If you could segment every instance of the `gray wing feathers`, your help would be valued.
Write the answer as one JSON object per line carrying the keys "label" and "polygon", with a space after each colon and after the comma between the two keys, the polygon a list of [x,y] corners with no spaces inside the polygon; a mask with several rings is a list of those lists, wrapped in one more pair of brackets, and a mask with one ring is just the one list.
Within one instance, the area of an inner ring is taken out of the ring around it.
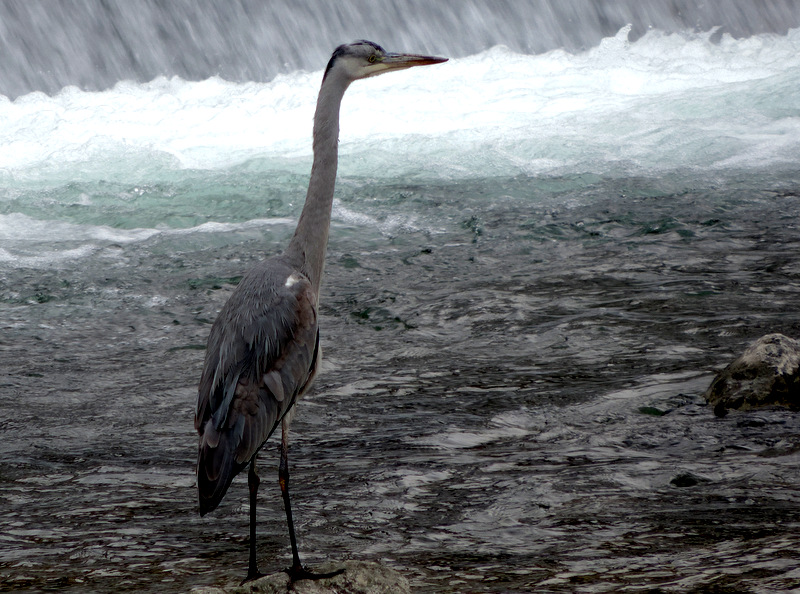
{"label": "gray wing feathers", "polygon": [[315,294],[307,278],[293,271],[279,259],[270,259],[248,272],[223,308],[210,333],[204,369],[199,388],[195,425],[200,437],[197,472],[201,514],[215,509],[235,475],[242,470],[268,438],[309,383],[314,372],[318,346]]}

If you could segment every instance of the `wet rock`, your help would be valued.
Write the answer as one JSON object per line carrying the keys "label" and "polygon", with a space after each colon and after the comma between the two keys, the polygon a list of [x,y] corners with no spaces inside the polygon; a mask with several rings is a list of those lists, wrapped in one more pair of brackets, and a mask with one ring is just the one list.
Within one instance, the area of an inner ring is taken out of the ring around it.
{"label": "wet rock", "polygon": [[280,572],[266,576],[243,585],[226,588],[203,587],[193,589],[191,594],[249,594],[253,593],[270,594],[286,594],[287,591],[299,594],[337,594],[345,592],[349,594],[410,594],[411,590],[408,580],[395,570],[387,566],[372,562],[348,560],[343,562],[329,562],[308,568],[317,573],[332,572],[344,567],[345,572],[330,579],[314,580],[302,580],[294,583],[292,589],[289,589],[289,579],[286,573]]}
{"label": "wet rock", "polygon": [[681,488],[691,487],[702,483],[706,483],[710,482],[709,479],[687,472],[676,475],[670,482],[671,485]]}
{"label": "wet rock", "polygon": [[714,406],[714,412],[719,416],[724,416],[728,410],[747,410],[769,406],[781,406],[800,411],[800,342],[780,334],[769,334],[759,339],[749,346],[741,356],[725,368],[715,379],[705,393],[706,400]]}

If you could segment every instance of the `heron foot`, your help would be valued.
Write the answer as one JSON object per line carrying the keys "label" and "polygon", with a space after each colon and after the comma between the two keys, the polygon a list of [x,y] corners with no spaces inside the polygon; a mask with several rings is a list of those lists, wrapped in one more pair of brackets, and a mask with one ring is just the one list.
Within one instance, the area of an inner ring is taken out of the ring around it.
{"label": "heron foot", "polygon": [[312,572],[301,565],[295,565],[284,570],[289,576],[292,583],[297,581],[306,579],[309,580],[318,580],[331,578],[341,574],[345,571],[345,567],[332,572],[320,573],[316,573]]}
{"label": "heron foot", "polygon": [[247,575],[240,584],[240,586],[265,576],[267,574],[263,574],[256,570],[257,571],[249,571]]}

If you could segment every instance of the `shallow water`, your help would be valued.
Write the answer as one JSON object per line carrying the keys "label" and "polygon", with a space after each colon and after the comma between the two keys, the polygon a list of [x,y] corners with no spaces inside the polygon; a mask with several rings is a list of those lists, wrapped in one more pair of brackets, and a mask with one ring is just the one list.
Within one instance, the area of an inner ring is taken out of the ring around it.
{"label": "shallow water", "polygon": [[[630,196],[630,187],[648,187],[648,179],[599,181],[585,190],[593,198],[571,207],[511,199],[480,212],[462,206],[465,194],[487,192],[485,185],[447,184],[424,194],[444,215],[439,233],[405,229],[391,234],[337,223],[332,234],[322,305],[324,368],[316,388],[301,404],[293,426],[294,498],[302,551],[307,562],[346,558],[381,560],[403,570],[421,591],[616,591],[651,587],[663,591],[778,591],[798,586],[800,423],[795,413],[770,411],[716,418],[700,397],[714,374],[752,339],[775,330],[797,336],[800,324],[795,304],[800,286],[797,180],[757,192],[726,185],[694,194]],[[210,322],[243,269],[264,249],[285,244],[293,225],[269,222],[224,232],[197,231],[190,240],[165,232],[127,243],[97,240],[92,256],[43,266],[17,265],[3,268],[1,451],[0,574],[3,589],[178,591],[194,585],[234,583],[242,575],[246,560],[246,484],[238,478],[217,513],[197,518],[193,471],[196,441],[192,426],[195,391]],[[277,445],[263,450],[259,543],[262,568],[275,571],[288,563],[289,553],[277,483]],[[369,187],[378,199],[423,193],[418,187]],[[492,181],[493,186],[523,190],[526,179]]]}

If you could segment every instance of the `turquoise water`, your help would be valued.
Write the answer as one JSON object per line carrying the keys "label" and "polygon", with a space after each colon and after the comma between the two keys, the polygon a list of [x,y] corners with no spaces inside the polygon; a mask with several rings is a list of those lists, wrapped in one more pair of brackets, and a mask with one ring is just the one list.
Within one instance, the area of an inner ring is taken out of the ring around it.
{"label": "turquoise water", "polygon": [[[384,561],[405,571],[420,591],[618,591],[645,587],[665,591],[783,591],[797,586],[799,425],[795,414],[776,410],[716,419],[700,398],[715,373],[752,340],[771,331],[798,336],[800,172],[800,31],[739,39],[653,31],[632,42],[624,29],[586,52],[524,55],[502,48],[354,85],[343,102],[339,178],[321,307],[324,365],[315,391],[301,403],[293,427],[293,484],[301,550],[308,562],[351,557]],[[193,585],[237,583],[246,563],[246,486],[237,480],[217,513],[200,520],[195,505],[193,412],[205,341],[215,315],[248,265],[286,245],[302,205],[310,162],[311,117],[322,71],[287,74],[265,83],[160,79],[89,93],[70,87],[53,96],[33,93],[0,104],[0,499],[0,583],[5,590],[186,591]],[[263,449],[259,544],[263,571],[288,564],[288,543],[274,473],[278,451]]]}

